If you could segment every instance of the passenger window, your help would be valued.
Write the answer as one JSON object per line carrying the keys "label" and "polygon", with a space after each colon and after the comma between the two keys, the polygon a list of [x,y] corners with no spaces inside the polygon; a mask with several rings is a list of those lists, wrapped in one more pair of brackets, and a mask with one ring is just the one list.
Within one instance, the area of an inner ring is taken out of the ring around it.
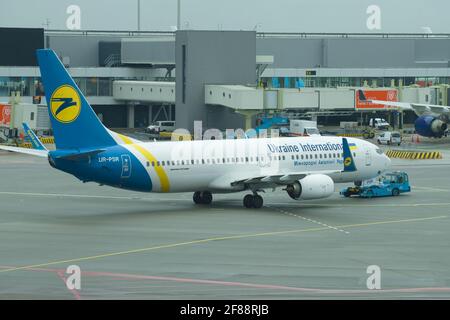
{"label": "passenger window", "polygon": [[161,164],[163,166],[165,166],[165,161],[162,161]]}
{"label": "passenger window", "polygon": [[184,165],[184,161],[182,159],[181,164],[182,165]]}
{"label": "passenger window", "polygon": [[303,160],[304,159],[304,155],[301,155],[301,159]]}
{"label": "passenger window", "polygon": [[192,158],[191,163],[193,166],[194,164],[194,160]]}
{"label": "passenger window", "polygon": [[156,162],[152,161],[152,167],[156,166],[155,165],[155,163]]}
{"label": "passenger window", "polygon": [[316,153],[315,155],[315,159],[318,159],[318,155]]}
{"label": "passenger window", "polygon": [[150,166],[150,162],[147,161],[146,164],[148,168]]}

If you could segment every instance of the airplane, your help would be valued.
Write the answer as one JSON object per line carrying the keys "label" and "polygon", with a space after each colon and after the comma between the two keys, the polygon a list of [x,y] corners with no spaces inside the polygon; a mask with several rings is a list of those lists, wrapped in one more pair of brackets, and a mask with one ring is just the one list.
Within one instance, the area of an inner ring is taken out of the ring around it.
{"label": "airplane", "polygon": [[227,193],[247,191],[242,204],[247,208],[261,208],[264,200],[259,193],[269,189],[283,188],[293,200],[321,199],[333,195],[335,182],[360,182],[377,176],[390,167],[390,159],[374,144],[359,139],[328,136],[272,138],[205,140],[157,142],[142,142],[110,130],[103,125],[53,50],[49,49],[39,49],[37,55],[42,79],[45,89],[56,149],[48,150],[0,146],[0,149],[24,153],[47,158],[52,167],[72,175],[84,182],[96,182],[100,184],[136,191],[164,193],[193,192],[194,204],[211,204],[213,193]]}
{"label": "airplane", "polygon": [[415,122],[415,132],[421,136],[428,137],[441,138],[447,134],[448,123],[450,122],[450,106],[446,106],[427,104],[401,102],[374,100],[367,100],[362,90],[358,90],[360,101],[367,101],[376,104],[384,105],[398,108],[402,110],[413,110],[418,117]]}

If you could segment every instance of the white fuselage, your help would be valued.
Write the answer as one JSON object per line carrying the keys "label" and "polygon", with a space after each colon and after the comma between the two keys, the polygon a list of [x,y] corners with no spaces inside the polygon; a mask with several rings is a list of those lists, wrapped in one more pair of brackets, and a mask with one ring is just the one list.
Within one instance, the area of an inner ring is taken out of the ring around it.
{"label": "white fuselage", "polygon": [[300,172],[311,174],[329,171],[335,171],[327,174],[336,182],[347,182],[360,181],[373,178],[390,167],[390,159],[380,151],[378,147],[364,140],[347,137],[357,170],[353,172],[343,172],[342,138],[330,136],[309,137],[268,138],[250,139],[188,141],[170,142],[131,143],[123,145],[136,156],[146,169],[151,179],[153,192],[185,192],[203,190],[214,192],[226,192],[243,191],[242,186],[233,186],[232,181],[279,174],[289,174]]}

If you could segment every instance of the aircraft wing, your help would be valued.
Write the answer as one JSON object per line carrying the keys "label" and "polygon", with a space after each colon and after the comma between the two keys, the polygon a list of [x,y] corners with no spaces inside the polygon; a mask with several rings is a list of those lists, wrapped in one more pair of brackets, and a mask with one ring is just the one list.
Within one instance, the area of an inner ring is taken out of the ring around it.
{"label": "aircraft wing", "polygon": [[[234,173],[220,177],[211,183],[209,187],[220,189],[247,189],[252,187],[263,188],[273,188],[280,185],[288,185],[303,178],[308,175],[319,174],[331,174],[345,172],[352,172],[357,171],[347,138],[342,138],[343,152],[343,169],[341,170],[336,169],[332,170],[316,170],[287,172],[278,172],[275,168],[271,174],[269,169],[261,168],[262,175],[256,176],[249,176],[247,172],[238,173]],[[267,170],[265,175],[263,170]]]}
{"label": "aircraft wing", "polygon": [[15,147],[10,146],[0,145],[0,150],[4,150],[14,152],[20,153],[27,154],[40,157],[47,157],[48,153],[48,150],[41,150],[25,148]]}
{"label": "aircraft wing", "polygon": [[414,103],[402,102],[391,101],[373,100],[367,99],[363,91],[364,90],[358,90],[359,100],[381,105],[384,105],[388,107],[400,109],[405,110],[413,110],[418,116],[425,115],[433,115],[450,114],[450,106],[446,106],[427,104]]}
{"label": "aircraft wing", "polygon": [[293,172],[283,174],[265,175],[257,177],[249,177],[233,181],[229,184],[232,186],[243,185],[249,185],[256,184],[260,185],[269,184],[287,185],[304,178],[306,176],[312,174],[327,174],[338,173],[342,170],[323,170],[319,171],[315,171]]}
{"label": "aircraft wing", "polygon": [[443,114],[450,113],[450,106],[446,106],[426,104],[413,103],[399,102],[387,101],[371,100],[367,100],[370,102],[375,104],[379,104],[401,109],[404,110],[412,110],[418,115],[429,114],[433,114],[438,115]]}
{"label": "aircraft wing", "polygon": [[320,171],[293,172],[280,174],[281,173],[270,174],[258,176],[250,176],[244,172],[241,174],[236,174],[222,176],[210,183],[210,187],[214,189],[230,190],[231,189],[246,189],[252,186],[260,188],[272,188],[278,186],[288,185],[294,182],[302,179],[306,176],[312,174],[329,174],[342,172],[340,170],[324,170]]}

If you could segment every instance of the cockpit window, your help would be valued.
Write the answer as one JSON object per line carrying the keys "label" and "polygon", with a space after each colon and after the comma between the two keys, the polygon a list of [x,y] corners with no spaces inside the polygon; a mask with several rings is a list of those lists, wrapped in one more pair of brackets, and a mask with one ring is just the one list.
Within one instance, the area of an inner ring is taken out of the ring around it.
{"label": "cockpit window", "polygon": [[376,152],[381,155],[382,153],[383,155],[383,152],[380,148],[376,148]]}

